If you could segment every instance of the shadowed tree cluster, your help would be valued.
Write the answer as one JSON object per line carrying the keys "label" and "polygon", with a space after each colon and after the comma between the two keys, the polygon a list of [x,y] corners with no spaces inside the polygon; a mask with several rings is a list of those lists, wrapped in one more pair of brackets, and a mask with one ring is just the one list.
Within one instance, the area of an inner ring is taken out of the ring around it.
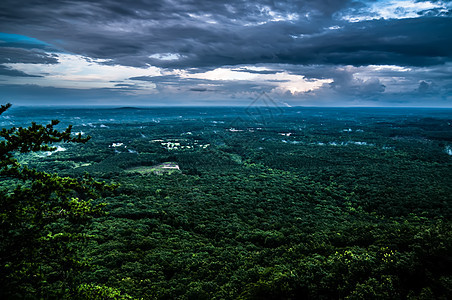
{"label": "shadowed tree cluster", "polygon": [[[97,181],[87,175],[77,178],[63,177],[34,169],[20,163],[17,158],[18,153],[24,154],[32,152],[56,150],[51,144],[60,143],[86,143],[90,137],[82,138],[80,134],[75,136],[70,125],[62,132],[54,128],[60,121],[54,120],[46,125],[33,124],[27,128],[19,127],[3,128],[0,132],[0,176],[1,180],[0,195],[0,298],[5,299],[77,297],[77,293],[86,296],[91,291],[98,293],[99,287],[87,290],[87,285],[81,285],[77,276],[78,270],[86,266],[86,262],[79,258],[79,250],[89,236],[81,233],[84,225],[89,219],[103,214],[104,203],[94,202],[102,193],[113,190],[116,186]],[[10,108],[11,104],[1,106],[0,115]]]}

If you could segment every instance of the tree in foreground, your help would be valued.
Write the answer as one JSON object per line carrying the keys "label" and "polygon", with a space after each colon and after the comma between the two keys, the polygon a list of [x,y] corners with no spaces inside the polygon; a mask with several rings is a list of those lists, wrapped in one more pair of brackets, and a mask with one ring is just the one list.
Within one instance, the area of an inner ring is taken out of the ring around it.
{"label": "tree in foreground", "polygon": [[[27,128],[20,127],[4,128],[0,131],[0,293],[0,299],[50,298],[77,297],[81,290],[83,295],[89,295],[85,284],[81,286],[76,272],[87,264],[79,259],[79,252],[87,236],[81,233],[84,225],[91,218],[101,215],[105,204],[92,202],[104,192],[114,189],[116,185],[107,185],[88,176],[79,179],[63,177],[34,169],[20,164],[16,157],[17,153],[25,153],[56,150],[51,145],[55,143],[85,143],[90,139],[73,135],[71,125],[65,131],[59,131],[54,128],[60,121],[54,120],[45,126],[33,123]],[[12,105],[8,104],[0,106],[0,116]],[[99,286],[94,291],[98,294]]]}

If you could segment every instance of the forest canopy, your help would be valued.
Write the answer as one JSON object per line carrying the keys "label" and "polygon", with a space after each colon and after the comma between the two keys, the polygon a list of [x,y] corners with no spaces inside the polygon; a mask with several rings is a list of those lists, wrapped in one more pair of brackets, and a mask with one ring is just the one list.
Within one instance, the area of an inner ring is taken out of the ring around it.
{"label": "forest canopy", "polygon": [[[268,109],[256,110],[260,115],[233,108],[174,108],[92,109],[37,109],[15,108],[4,112],[1,147],[7,162],[2,169],[2,217],[9,230],[2,229],[2,280],[14,295],[63,295],[82,298],[189,299],[447,299],[452,292],[452,220],[451,194],[452,157],[447,150],[452,146],[451,110],[434,110],[285,108],[269,113]],[[51,123],[19,129],[32,118]],[[104,181],[121,184],[113,192]],[[48,118],[59,118],[61,123],[54,123]],[[17,142],[26,137],[35,142]],[[32,241],[37,247],[30,248],[27,241]],[[16,147],[7,146],[10,140]]]}

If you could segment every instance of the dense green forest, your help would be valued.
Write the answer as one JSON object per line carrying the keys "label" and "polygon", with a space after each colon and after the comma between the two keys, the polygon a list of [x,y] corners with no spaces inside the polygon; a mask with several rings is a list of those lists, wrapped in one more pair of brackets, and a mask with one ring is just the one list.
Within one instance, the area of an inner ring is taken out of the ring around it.
{"label": "dense green forest", "polygon": [[[72,297],[91,298],[98,292],[98,298],[153,299],[448,299],[452,292],[452,110],[441,110],[280,108],[254,108],[250,110],[219,108],[137,109],[133,108],[88,110],[72,109],[22,110],[18,108],[3,113],[2,127],[18,126],[14,122],[48,121],[47,116],[62,120],[61,128],[73,123],[73,131],[92,138],[84,144],[57,142],[55,150],[14,154],[18,162],[31,168],[81,180],[89,173],[96,182],[119,184],[118,188],[103,194],[94,204],[106,203],[104,215],[96,215],[78,227],[79,233],[89,238],[78,244],[74,255],[86,264],[73,272],[73,281],[78,284],[78,292]],[[2,176],[3,193],[12,180]],[[56,222],[55,231],[63,224]]]}

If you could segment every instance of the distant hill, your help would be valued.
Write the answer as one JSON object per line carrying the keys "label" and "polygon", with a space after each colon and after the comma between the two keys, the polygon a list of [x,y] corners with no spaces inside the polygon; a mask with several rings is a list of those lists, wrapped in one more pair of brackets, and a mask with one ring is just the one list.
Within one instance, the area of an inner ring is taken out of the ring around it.
{"label": "distant hill", "polygon": [[126,106],[128,107],[121,107],[115,108],[113,109],[120,110],[138,110],[142,108],[136,107],[132,107]]}

